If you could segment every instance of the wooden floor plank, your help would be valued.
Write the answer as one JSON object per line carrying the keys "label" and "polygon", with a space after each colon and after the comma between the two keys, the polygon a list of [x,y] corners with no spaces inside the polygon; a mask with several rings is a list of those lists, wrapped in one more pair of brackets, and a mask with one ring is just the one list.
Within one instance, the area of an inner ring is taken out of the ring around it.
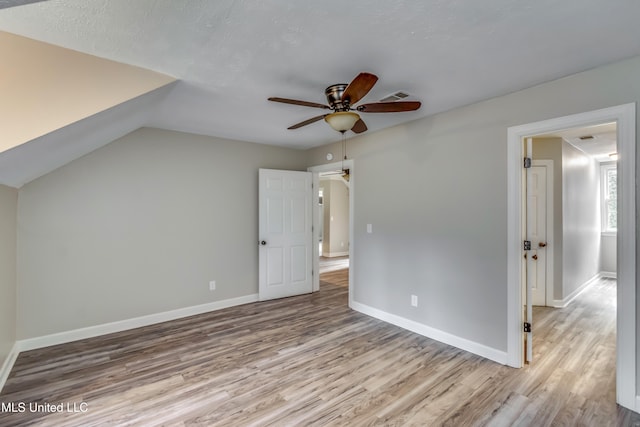
{"label": "wooden floor plank", "polygon": [[22,353],[17,360],[0,398],[0,403],[86,404],[86,412],[48,412],[0,413],[0,426],[199,426],[323,426],[328,425],[433,426],[640,426],[640,415],[615,405],[615,281],[602,279],[564,309],[535,307],[534,362],[522,369],[509,368],[350,310],[348,306],[348,269],[323,272],[319,293],[240,306],[120,333]]}

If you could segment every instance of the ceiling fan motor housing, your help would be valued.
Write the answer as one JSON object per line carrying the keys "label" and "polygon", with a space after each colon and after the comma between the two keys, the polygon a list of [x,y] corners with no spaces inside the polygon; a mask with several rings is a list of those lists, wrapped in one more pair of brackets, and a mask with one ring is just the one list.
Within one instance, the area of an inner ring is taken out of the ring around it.
{"label": "ceiling fan motor housing", "polygon": [[348,100],[343,101],[342,98],[344,92],[348,85],[344,83],[342,84],[335,84],[330,86],[325,89],[325,93],[328,103],[334,111],[350,111],[350,106]]}

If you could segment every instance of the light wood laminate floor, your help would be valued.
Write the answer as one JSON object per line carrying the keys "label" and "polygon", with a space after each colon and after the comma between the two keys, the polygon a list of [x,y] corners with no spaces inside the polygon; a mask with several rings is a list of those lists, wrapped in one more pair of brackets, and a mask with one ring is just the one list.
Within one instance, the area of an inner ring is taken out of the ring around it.
{"label": "light wood laminate floor", "polygon": [[41,426],[192,426],[311,426],[372,425],[397,426],[591,426],[640,425],[640,416],[615,405],[615,281],[601,280],[564,310],[540,308],[535,314],[535,364],[522,369],[512,369],[352,311],[347,306],[346,270],[327,276],[339,286],[323,280],[320,293],[241,306],[148,327],[23,353],[19,357],[0,397],[0,402],[66,404],[86,412],[36,413],[0,413],[0,426],[36,425]]}
{"label": "light wood laminate floor", "polygon": [[347,269],[349,268],[349,256],[333,257],[322,257],[322,255],[319,259],[319,269],[321,276],[325,273]]}

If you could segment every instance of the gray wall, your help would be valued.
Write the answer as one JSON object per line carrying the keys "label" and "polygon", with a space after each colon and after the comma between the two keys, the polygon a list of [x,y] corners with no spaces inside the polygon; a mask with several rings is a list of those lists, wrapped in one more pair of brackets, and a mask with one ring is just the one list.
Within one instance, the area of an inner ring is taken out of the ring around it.
{"label": "gray wall", "polygon": [[562,297],[566,298],[600,272],[601,221],[599,193],[600,177],[600,167],[596,161],[566,142],[562,142],[562,146],[563,226],[563,245],[562,282],[563,292]]}
{"label": "gray wall", "polygon": [[[154,129],[140,129],[23,187],[20,191],[18,242],[18,338],[23,339],[258,293],[258,168],[305,169],[305,152]],[[217,290],[212,292],[207,288],[210,280],[217,280]]]}
{"label": "gray wall", "polygon": [[[361,135],[347,141],[349,157],[355,160],[352,183],[355,199],[353,294],[355,301],[502,351],[507,352],[507,127],[633,102],[640,100],[640,56],[631,59],[595,69],[503,96],[374,133]],[[326,151],[340,151],[339,144],[312,149],[308,156],[310,165],[324,164]],[[410,294],[419,295],[419,308],[410,307]],[[373,234],[366,234],[366,223],[373,223]],[[375,115],[367,115],[364,120],[375,120]],[[393,174],[381,173],[393,169]]]}
{"label": "gray wall", "polygon": [[0,368],[13,348],[16,341],[16,245],[17,225],[16,227],[18,191],[0,184]]}
{"label": "gray wall", "polygon": [[617,236],[613,235],[602,235],[601,240],[601,271],[605,273],[617,273]]}

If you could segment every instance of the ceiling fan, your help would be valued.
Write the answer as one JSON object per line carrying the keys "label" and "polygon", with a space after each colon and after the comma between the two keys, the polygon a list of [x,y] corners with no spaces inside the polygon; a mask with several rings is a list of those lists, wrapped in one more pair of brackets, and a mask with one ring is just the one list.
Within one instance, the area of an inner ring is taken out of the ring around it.
{"label": "ceiling fan", "polygon": [[420,108],[421,103],[417,101],[406,101],[376,102],[355,106],[372,88],[379,78],[371,73],[363,72],[358,75],[348,84],[335,84],[325,88],[325,94],[329,105],[305,101],[270,96],[269,101],[332,110],[333,112],[316,116],[291,126],[287,129],[297,129],[323,119],[334,129],[342,133],[351,130],[358,134],[367,131],[367,125],[354,110],[363,113],[380,113],[414,111]]}

